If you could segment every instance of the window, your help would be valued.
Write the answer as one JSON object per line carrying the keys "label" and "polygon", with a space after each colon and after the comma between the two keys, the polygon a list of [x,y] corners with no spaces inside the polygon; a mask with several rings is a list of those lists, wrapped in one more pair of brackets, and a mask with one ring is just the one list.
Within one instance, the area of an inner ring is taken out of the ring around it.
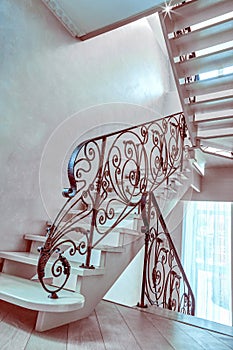
{"label": "window", "polygon": [[182,253],[183,266],[186,272],[195,296],[196,302],[196,309],[195,316],[228,325],[232,325],[232,309],[231,302],[232,298],[231,277],[231,203],[217,202],[190,202],[185,205],[185,214],[183,224]]}

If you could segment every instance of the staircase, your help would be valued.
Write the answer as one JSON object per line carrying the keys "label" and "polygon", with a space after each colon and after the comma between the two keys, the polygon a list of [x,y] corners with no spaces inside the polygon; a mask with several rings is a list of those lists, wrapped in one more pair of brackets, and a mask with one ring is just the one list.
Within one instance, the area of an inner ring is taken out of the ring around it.
{"label": "staircase", "polygon": [[[36,276],[38,260],[39,255],[36,251],[36,246],[44,243],[46,239],[45,236],[27,235],[23,238],[31,242],[31,249],[27,252],[1,252],[0,255],[4,261],[2,271],[0,275],[1,288],[0,289],[0,298],[10,303],[26,308],[37,311],[37,321],[35,327],[36,330],[41,332],[88,316],[103,297],[111,286],[137,253],[142,247],[144,242],[143,236],[132,230],[132,232],[122,230],[117,233],[119,241],[119,246],[101,246],[96,249],[97,253],[95,259],[95,269],[84,269],[80,267],[81,263],[76,260],[70,261],[71,269],[71,275],[66,289],[61,290],[57,299],[48,298],[48,294],[43,290]],[[55,277],[50,274],[47,282],[51,285],[55,283]],[[126,240],[126,236],[130,243],[122,245],[122,239]]]}
{"label": "staircase", "polygon": [[[174,310],[176,303],[173,298],[173,293],[180,295],[177,285],[183,280],[184,290],[181,294],[184,305],[179,305],[179,310],[186,312],[185,305],[191,306],[193,312],[192,294],[162,215],[166,217],[190,184],[190,169],[183,166],[184,139],[186,132],[184,117],[188,128],[192,149],[200,148],[203,152],[220,155],[232,160],[233,118],[233,106],[232,69],[233,61],[232,48],[233,8],[233,2],[229,0],[192,0],[171,8],[169,12],[160,12],[160,19],[184,113],[180,113],[86,141],[77,147],[71,155],[68,167],[68,176],[70,187],[64,190],[65,203],[46,232],[39,236],[30,234],[23,236],[28,243],[28,250],[24,252],[0,252],[0,299],[27,309],[34,310],[37,314],[35,329],[41,332],[88,316],[146,243],[149,254],[156,247],[159,260],[164,261],[163,254],[166,252],[170,266],[166,267],[166,288],[162,288],[165,294],[157,295],[161,289],[157,279],[160,274],[157,261],[155,270],[148,262],[150,257],[145,256],[144,273],[153,276],[153,283],[146,281],[142,289],[150,303]],[[155,209],[164,232],[158,234],[158,223],[151,226],[150,219],[155,216]],[[152,199],[153,208],[143,200],[149,195]],[[148,207],[145,213],[142,222],[143,207]],[[144,307],[144,295],[139,306]],[[221,16],[217,22],[212,20],[217,16]],[[158,289],[152,290],[157,283]]]}
{"label": "staircase", "polygon": [[[185,128],[183,114],[175,115],[86,141],[77,147],[71,155],[68,167],[69,188],[62,190],[66,201],[54,220],[47,228],[47,234],[38,235],[27,234],[23,237],[28,243],[27,252],[0,252],[1,265],[0,282],[0,299],[37,312],[36,330],[41,332],[88,316],[144,245],[145,238],[140,209],[146,193],[158,191],[161,205],[169,192],[175,194],[175,202],[179,199],[174,188],[189,178],[185,175],[186,169],[181,169],[183,155]],[[182,266],[177,255],[175,267]],[[181,267],[181,275],[178,279],[183,278],[184,272]],[[169,207],[168,212],[173,208]]]}
{"label": "staircase", "polygon": [[160,19],[175,79],[186,121],[190,132],[190,136],[192,147],[199,148],[204,152],[224,157],[229,159],[233,159],[233,41],[233,2],[230,0],[194,0],[190,1],[184,1],[179,5],[172,8],[167,12],[159,12]]}

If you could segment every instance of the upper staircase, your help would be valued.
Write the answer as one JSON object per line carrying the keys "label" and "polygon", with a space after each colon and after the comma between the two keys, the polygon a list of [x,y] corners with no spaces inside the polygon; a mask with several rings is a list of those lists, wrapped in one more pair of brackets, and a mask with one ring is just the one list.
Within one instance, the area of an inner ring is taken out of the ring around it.
{"label": "upper staircase", "polygon": [[183,1],[180,5],[172,7],[166,12],[162,11],[159,15],[179,95],[190,133],[191,142],[194,148],[198,148],[207,153],[216,154],[233,160],[233,37],[233,2],[230,0],[193,0],[191,1]]}

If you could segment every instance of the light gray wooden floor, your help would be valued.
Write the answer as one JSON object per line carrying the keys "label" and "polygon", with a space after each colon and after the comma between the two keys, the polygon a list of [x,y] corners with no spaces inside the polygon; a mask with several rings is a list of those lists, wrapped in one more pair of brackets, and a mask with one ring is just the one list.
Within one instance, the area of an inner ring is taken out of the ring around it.
{"label": "light gray wooden floor", "polygon": [[[0,301],[0,350],[21,350],[56,350],[71,350],[75,349],[88,350],[102,350],[106,349],[119,350],[125,349],[130,350],[146,349],[150,350],[190,350],[203,349],[226,350],[233,349],[233,331],[232,327],[226,327],[210,323],[202,320],[160,309],[154,308],[140,310],[126,307],[103,301],[97,306],[94,313],[88,318],[42,333],[35,332],[33,328],[36,316],[35,312],[7,304],[7,303]],[[193,325],[188,324],[191,318]]]}

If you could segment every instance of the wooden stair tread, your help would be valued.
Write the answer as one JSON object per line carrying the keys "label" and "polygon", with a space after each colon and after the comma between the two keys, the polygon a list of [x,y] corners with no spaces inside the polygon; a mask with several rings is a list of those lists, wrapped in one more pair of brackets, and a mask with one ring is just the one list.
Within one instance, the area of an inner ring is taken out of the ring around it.
{"label": "wooden stair tread", "polygon": [[4,273],[0,273],[0,299],[15,304],[19,306],[38,311],[51,312],[65,312],[79,309],[83,307],[85,300],[84,296],[79,293],[63,290],[59,292],[59,299],[53,299],[49,298],[47,294],[39,283],[35,282],[11,275],[8,275]]}
{"label": "wooden stair tread", "polygon": [[[36,266],[37,266],[39,255],[37,254],[32,253],[28,252],[16,252],[0,251],[0,258],[11,260]],[[69,261],[71,268],[71,274],[75,275],[84,276],[98,275],[102,275],[105,273],[105,269],[100,267],[95,267],[95,269],[87,269],[80,267],[81,263],[79,262]],[[54,261],[55,260],[51,258],[47,265],[47,266],[51,266]]]}

